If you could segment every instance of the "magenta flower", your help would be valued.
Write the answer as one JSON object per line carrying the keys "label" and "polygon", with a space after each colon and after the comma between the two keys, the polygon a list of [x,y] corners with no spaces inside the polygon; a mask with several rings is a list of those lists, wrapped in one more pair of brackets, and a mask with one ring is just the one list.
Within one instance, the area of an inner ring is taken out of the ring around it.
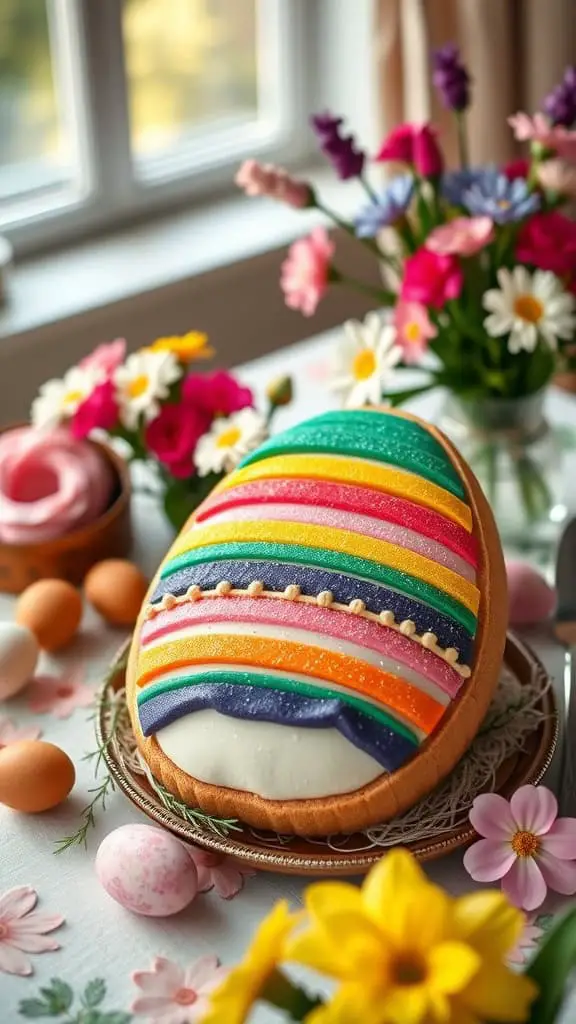
{"label": "magenta flower", "polygon": [[13,743],[25,740],[37,740],[41,735],[41,730],[35,726],[31,726],[20,728],[16,727],[11,720],[2,716],[0,718],[0,749]]}
{"label": "magenta flower", "polygon": [[254,397],[250,388],[240,383],[235,376],[224,370],[217,370],[210,374],[191,374],[184,381],[182,387],[182,399],[183,403],[189,403],[207,415],[207,421],[204,433],[209,428],[211,420],[216,417],[226,417],[247,407],[252,407],[254,403]]}
{"label": "magenta flower", "polygon": [[483,838],[468,849],[464,857],[464,865],[474,880],[480,882],[492,882],[501,879],[503,892],[513,904],[528,911],[536,910],[543,902],[548,888],[565,895],[576,894],[576,818],[557,818],[558,806],[554,794],[546,788],[526,785],[516,791],[509,802],[497,794],[483,794],[475,799],[470,814],[471,824]]}
{"label": "magenta flower", "polygon": [[34,911],[38,898],[37,892],[29,886],[21,886],[5,892],[0,898],[0,972],[22,976],[27,976],[33,974],[33,967],[26,953],[41,953],[58,950],[60,946],[56,940],[46,937],[48,933],[54,931],[64,923],[64,918],[59,915],[51,915]]}
{"label": "magenta flower", "polygon": [[426,307],[419,302],[399,300],[395,308],[393,324],[396,330],[396,344],[402,348],[402,358],[405,364],[414,364],[419,362],[427,349],[430,340],[437,336],[437,329],[431,321]]}
{"label": "magenta flower", "polygon": [[305,316],[312,316],[328,286],[330,263],[335,247],[325,228],[317,227],[308,236],[293,243],[282,266],[281,273],[281,287],[284,293],[286,305],[291,308],[300,310]]}
{"label": "magenta flower", "polygon": [[94,698],[94,691],[83,683],[84,667],[79,665],[73,670],[59,678],[50,676],[37,676],[27,688],[28,706],[32,712],[40,714],[50,713],[59,719],[68,719],[76,709],[90,706]]}
{"label": "magenta flower", "polygon": [[92,393],[79,405],[71,420],[71,431],[73,436],[79,440],[86,438],[96,429],[111,431],[118,424],[119,411],[115,396],[115,389],[111,380],[105,380],[104,382],[96,386]]}
{"label": "magenta flower", "polygon": [[123,363],[126,353],[126,340],[120,338],[108,343],[104,343],[100,345],[80,362],[79,366],[83,369],[100,371],[104,378],[110,378],[114,372]]}
{"label": "magenta flower", "polygon": [[207,955],[198,960],[185,970],[164,957],[156,957],[149,971],[137,971],[132,974],[132,979],[143,994],[134,1001],[131,1007],[132,1013],[148,1018],[150,1024],[195,1024],[202,1021],[210,1005],[209,995],[223,982],[227,970],[221,966],[216,956]]}
{"label": "magenta flower", "polygon": [[375,159],[380,162],[392,161],[406,163],[412,165],[418,173],[424,177],[435,177],[441,174],[443,169],[443,157],[437,142],[437,132],[431,125],[406,123],[394,128],[385,139]]}
{"label": "magenta flower", "polygon": [[401,298],[406,301],[415,302],[438,309],[442,308],[446,302],[459,296],[463,286],[463,272],[458,259],[454,256],[440,255],[422,247],[404,261],[404,274],[401,286]]}
{"label": "magenta flower", "polygon": [[256,875],[254,871],[246,867],[239,861],[231,857],[192,847],[188,851],[194,861],[198,876],[198,892],[203,893],[214,889],[221,898],[228,900],[237,895],[243,888],[245,878],[252,877]]}
{"label": "magenta flower", "polygon": [[300,209],[314,205],[314,196],[312,188],[307,182],[294,178],[284,169],[272,164],[264,165],[253,159],[243,161],[235,177],[235,182],[249,196],[265,196],[275,199],[295,208]]}
{"label": "magenta flower", "polygon": [[204,412],[190,404],[182,402],[178,404],[168,404],[162,407],[158,416],[146,427],[145,434],[146,446],[167,469],[172,476],[179,479],[186,479],[194,475],[195,471],[193,456],[198,441],[208,428],[211,421]]}

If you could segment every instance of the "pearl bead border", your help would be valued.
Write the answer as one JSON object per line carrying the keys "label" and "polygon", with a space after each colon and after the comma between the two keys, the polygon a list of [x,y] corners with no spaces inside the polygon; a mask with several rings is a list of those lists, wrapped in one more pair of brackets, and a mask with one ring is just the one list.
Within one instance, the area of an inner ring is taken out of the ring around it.
{"label": "pearl bead border", "polygon": [[347,605],[335,602],[331,590],[323,591],[316,596],[303,595],[297,583],[287,586],[284,591],[267,591],[263,582],[258,580],[252,581],[246,589],[235,589],[229,581],[223,579],[214,589],[204,591],[197,585],[191,586],[184,595],[177,597],[169,593],[165,594],[159,602],[147,606],[144,613],[145,619],[151,620],[162,611],[170,610],[176,606],[205,599],[220,597],[243,597],[277,599],[308,603],[362,617],[385,626],[405,636],[443,659],[464,679],[470,678],[472,668],[458,662],[459,652],[455,647],[443,648],[439,645],[435,634],[427,631],[421,635],[417,634],[415,624],[410,618],[397,623],[393,612],[389,610],[374,613],[367,610],[363,601],[355,598]]}

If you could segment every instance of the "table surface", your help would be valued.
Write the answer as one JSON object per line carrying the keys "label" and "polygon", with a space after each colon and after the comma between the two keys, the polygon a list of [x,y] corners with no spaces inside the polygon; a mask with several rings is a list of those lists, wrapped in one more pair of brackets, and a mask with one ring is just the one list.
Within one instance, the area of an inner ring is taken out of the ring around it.
{"label": "table surface", "polygon": [[[248,880],[244,891],[231,901],[224,902],[213,892],[198,897],[183,913],[168,919],[151,919],[130,914],[109,898],[99,885],[94,874],[94,855],[103,836],[122,824],[147,820],[119,793],[114,793],[104,814],[100,814],[88,840],[88,849],[74,848],[55,857],[54,842],[78,828],[80,810],[89,801],[88,790],[95,784],[91,766],[81,758],[96,746],[88,709],[78,708],[70,718],[61,721],[49,714],[33,715],[28,709],[26,692],[0,706],[0,713],[23,725],[34,723],[42,728],[43,737],[67,750],[77,768],[77,782],[72,795],[63,807],[44,815],[24,816],[0,807],[0,891],[29,884],[40,893],[39,909],[64,916],[67,924],[53,935],[61,944],[61,950],[32,957],[35,972],[30,979],[0,974],[0,1024],[15,1024],[22,1019],[17,1012],[19,1000],[33,996],[51,977],[60,977],[79,990],[95,976],[103,976],[108,983],[110,1008],[127,1010],[137,993],[129,975],[136,969],[148,969],[155,955],[163,955],[185,966],[200,956],[215,952],[226,965],[237,961],[259,921],[280,896],[299,903],[304,883],[296,878],[262,873]],[[241,367],[238,374],[261,395],[268,380],[288,371],[297,379],[297,398],[291,406],[278,412],[276,430],[335,405],[323,382],[323,369],[333,335],[329,333]],[[84,666],[86,683],[95,688],[126,634],[105,627],[92,610],[86,607],[80,635],[61,658],[42,656],[38,673],[60,674]],[[132,504],[135,530],[135,559],[149,575],[153,574],[173,537],[153,499],[138,495]],[[429,874],[454,892],[474,888],[462,865],[462,856],[457,854],[429,866]],[[544,633],[528,638],[553,677],[559,695],[564,654]],[[576,400],[557,391],[550,400],[549,413],[554,420],[576,426]],[[426,395],[410,405],[413,410],[431,419],[435,400]],[[0,621],[12,618],[13,599],[0,595]],[[277,1016],[260,1009],[253,1019],[263,1022],[277,1020]],[[576,474],[568,475],[576,488]]]}

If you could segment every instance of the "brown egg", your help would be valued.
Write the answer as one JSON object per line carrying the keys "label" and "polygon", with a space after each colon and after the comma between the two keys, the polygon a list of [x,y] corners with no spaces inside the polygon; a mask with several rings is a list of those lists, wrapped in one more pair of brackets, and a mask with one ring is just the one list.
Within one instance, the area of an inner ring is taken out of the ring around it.
{"label": "brown egg", "polygon": [[75,769],[73,763],[65,752],[53,744],[37,740],[22,740],[0,749],[0,803],[18,811],[29,813],[35,813],[48,810],[59,805],[67,798],[75,783]]}
{"label": "brown egg", "polygon": [[148,588],[148,581],[142,572],[131,562],[118,559],[111,559],[100,562],[89,571],[85,579],[85,597],[108,623],[118,626],[133,626],[138,616]]}
{"label": "brown egg", "polygon": [[41,648],[47,651],[55,651],[67,645],[75,636],[81,621],[83,608],[81,595],[77,589],[69,583],[62,580],[46,579],[34,583],[21,594],[16,605],[16,622],[29,628],[35,636]]}

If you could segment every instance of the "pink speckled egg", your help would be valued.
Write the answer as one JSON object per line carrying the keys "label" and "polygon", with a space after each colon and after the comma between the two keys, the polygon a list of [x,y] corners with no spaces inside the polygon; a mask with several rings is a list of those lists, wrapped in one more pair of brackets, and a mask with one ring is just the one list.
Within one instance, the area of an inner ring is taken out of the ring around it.
{"label": "pink speckled egg", "polygon": [[544,621],[550,617],[556,607],[556,594],[554,589],[550,587],[542,575],[529,564],[521,561],[508,561],[506,565],[508,584],[509,608],[509,621],[511,626],[518,626],[536,624]]}
{"label": "pink speckled egg", "polygon": [[96,874],[105,891],[124,908],[138,914],[157,917],[163,917],[178,913],[188,905],[197,894],[198,882],[196,866],[182,843],[169,833],[145,824],[130,824],[118,828],[106,836],[98,850],[95,863]]}

